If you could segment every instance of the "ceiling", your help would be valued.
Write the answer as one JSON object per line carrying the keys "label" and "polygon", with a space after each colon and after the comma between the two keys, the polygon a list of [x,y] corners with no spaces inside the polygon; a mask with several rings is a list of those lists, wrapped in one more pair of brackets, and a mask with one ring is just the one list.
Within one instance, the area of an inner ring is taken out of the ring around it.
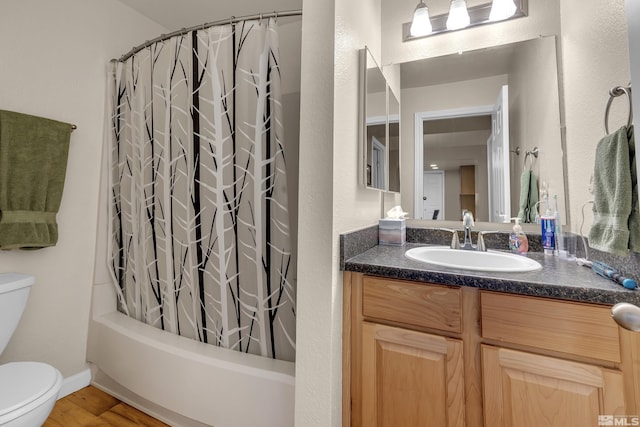
{"label": "ceiling", "polygon": [[248,15],[278,11],[302,9],[302,0],[266,0],[262,1],[250,0],[236,0],[232,1],[210,0],[118,0],[122,3],[163,26],[169,31],[173,31],[201,24],[224,19],[234,16],[238,17]]}

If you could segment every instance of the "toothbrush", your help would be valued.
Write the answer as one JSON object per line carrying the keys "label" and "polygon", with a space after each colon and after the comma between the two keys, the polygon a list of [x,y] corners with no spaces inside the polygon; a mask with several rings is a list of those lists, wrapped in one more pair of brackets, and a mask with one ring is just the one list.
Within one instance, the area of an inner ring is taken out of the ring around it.
{"label": "toothbrush", "polygon": [[637,285],[634,280],[623,276],[617,272],[614,268],[604,263],[597,261],[593,261],[591,266],[594,271],[603,277],[608,278],[613,281],[623,286],[628,289],[636,289]]}
{"label": "toothbrush", "polygon": [[602,262],[597,261],[593,261],[593,262],[583,258],[576,258],[577,264],[587,267],[591,267],[594,272],[603,277],[611,280],[623,286],[628,289],[636,289],[637,285],[634,280],[623,276],[617,272],[614,268]]}

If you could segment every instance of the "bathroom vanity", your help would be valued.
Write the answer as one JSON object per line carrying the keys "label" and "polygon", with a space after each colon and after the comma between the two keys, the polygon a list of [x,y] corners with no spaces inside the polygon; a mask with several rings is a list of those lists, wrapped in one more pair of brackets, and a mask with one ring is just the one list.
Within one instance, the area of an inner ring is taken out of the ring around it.
{"label": "bathroom vanity", "polygon": [[442,268],[407,259],[403,252],[418,245],[408,244],[403,247],[375,246],[355,256],[346,255],[342,262],[344,290],[343,335],[343,426],[350,426],[552,426],[598,426],[600,415],[619,416],[632,423],[640,413],[640,335],[621,329],[611,318],[610,307],[618,301],[640,302],[639,291],[630,291],[597,276],[590,269],[537,253],[529,254],[544,266],[541,271],[522,273],[484,273]]}

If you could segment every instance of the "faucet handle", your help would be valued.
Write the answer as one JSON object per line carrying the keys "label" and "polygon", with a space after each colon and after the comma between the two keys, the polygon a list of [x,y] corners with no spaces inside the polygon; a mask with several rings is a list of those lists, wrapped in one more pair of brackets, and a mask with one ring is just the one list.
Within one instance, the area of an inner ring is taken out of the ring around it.
{"label": "faucet handle", "polygon": [[438,230],[447,231],[452,233],[452,237],[450,245],[451,250],[452,249],[460,249],[460,243],[459,238],[457,232],[458,231],[454,229],[444,228],[438,228]]}
{"label": "faucet handle", "polygon": [[487,249],[486,245],[484,241],[483,235],[486,234],[499,233],[499,231],[479,231],[477,237],[477,239],[476,250],[481,251],[487,251]]}

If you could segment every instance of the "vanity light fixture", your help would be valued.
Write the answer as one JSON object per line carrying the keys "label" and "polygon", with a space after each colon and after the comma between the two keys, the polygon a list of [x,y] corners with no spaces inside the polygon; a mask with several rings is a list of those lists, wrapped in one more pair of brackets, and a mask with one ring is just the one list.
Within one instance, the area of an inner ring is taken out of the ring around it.
{"label": "vanity light fixture", "polygon": [[461,29],[467,27],[470,23],[470,19],[469,14],[467,9],[467,5],[465,0],[452,0],[451,2],[449,14],[447,19],[446,26],[448,30],[456,30]]}
{"label": "vanity light fixture", "polygon": [[421,1],[414,10],[412,22],[410,28],[410,32],[411,36],[416,37],[424,37],[432,32],[432,26],[430,17],[428,9],[426,5],[423,1]]}
{"label": "vanity light fixture", "polygon": [[501,21],[523,17],[528,15],[528,0],[494,0],[468,8],[465,0],[451,0],[449,13],[429,17],[428,6],[421,0],[414,11],[412,22],[403,23],[403,42],[451,31],[482,25],[496,23]]}

